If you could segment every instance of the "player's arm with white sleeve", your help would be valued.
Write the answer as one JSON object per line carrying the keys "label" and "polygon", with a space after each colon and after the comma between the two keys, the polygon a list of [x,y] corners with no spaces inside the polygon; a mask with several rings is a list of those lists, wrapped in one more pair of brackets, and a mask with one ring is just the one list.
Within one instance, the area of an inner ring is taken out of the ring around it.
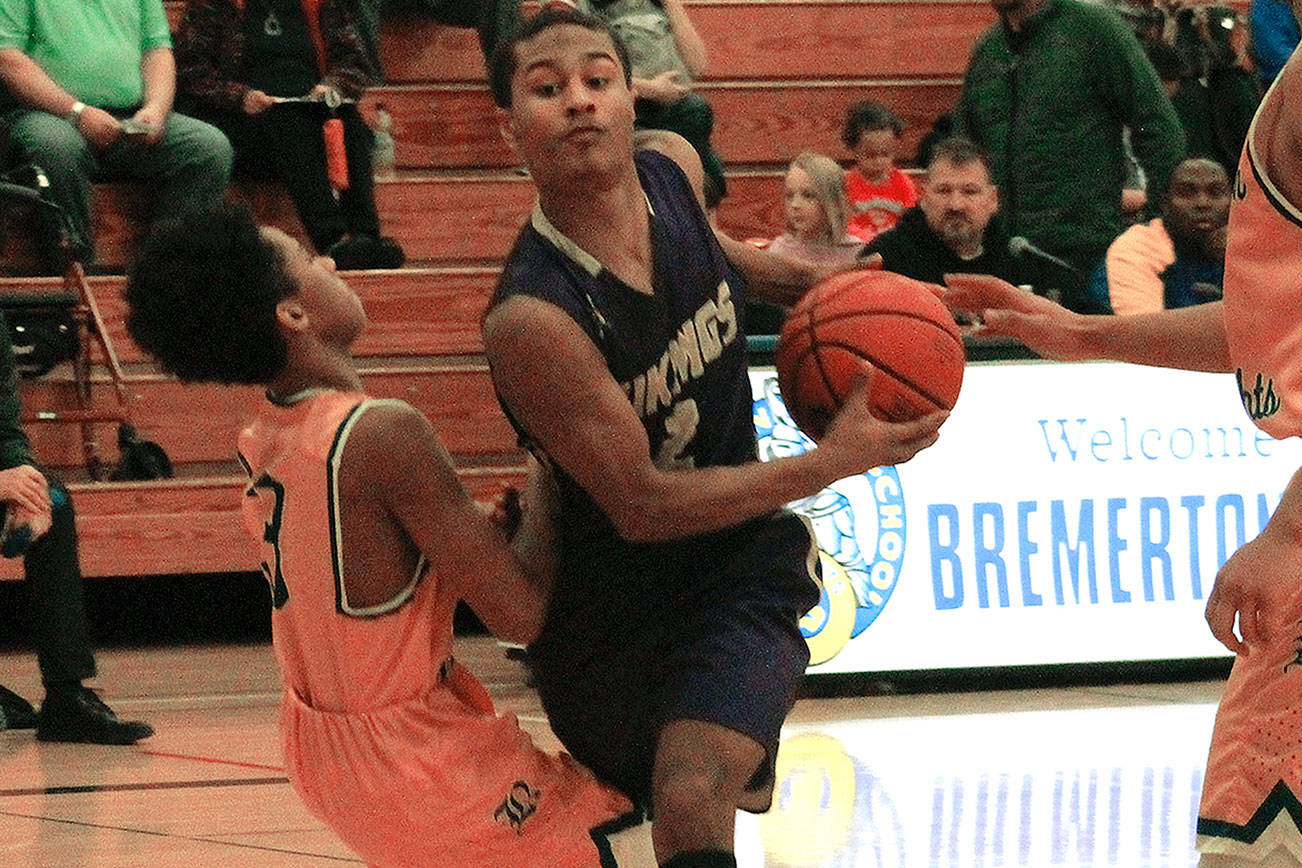
{"label": "player's arm with white sleeve", "polygon": [[[438,581],[451,583],[456,596],[465,601],[494,635],[510,641],[529,642],[540,628],[550,588],[551,559],[537,556],[546,548],[546,540],[526,513],[514,545],[509,543],[462,486],[451,459],[429,422],[420,412],[403,402],[385,402],[363,412],[348,438],[340,484],[346,471],[353,498],[396,521],[405,535],[425,557]],[[530,491],[526,501],[537,509],[543,497]],[[399,589],[395,588],[373,591],[381,600]]]}

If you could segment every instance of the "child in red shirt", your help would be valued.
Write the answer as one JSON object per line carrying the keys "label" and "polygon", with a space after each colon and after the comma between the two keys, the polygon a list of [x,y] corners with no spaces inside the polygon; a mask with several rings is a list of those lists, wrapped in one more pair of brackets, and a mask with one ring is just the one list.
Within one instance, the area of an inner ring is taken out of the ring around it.
{"label": "child in red shirt", "polygon": [[917,191],[913,180],[895,165],[903,123],[889,108],[879,102],[868,100],[853,106],[847,113],[842,139],[854,156],[855,164],[846,174],[846,190],[849,207],[848,233],[866,242],[897,224],[904,211],[917,204]]}

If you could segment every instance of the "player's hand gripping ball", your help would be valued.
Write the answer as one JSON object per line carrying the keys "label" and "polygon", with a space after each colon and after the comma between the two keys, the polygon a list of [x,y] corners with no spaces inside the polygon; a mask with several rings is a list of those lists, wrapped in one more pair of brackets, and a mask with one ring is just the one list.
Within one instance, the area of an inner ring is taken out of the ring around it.
{"label": "player's hand gripping ball", "polygon": [[795,423],[817,441],[854,387],[866,363],[873,369],[868,401],[873,415],[888,421],[906,421],[940,410],[951,410],[959,395],[966,358],[960,334],[951,314],[927,284],[879,269],[843,272],[816,284],[798,302],[783,326],[774,354],[780,393]]}

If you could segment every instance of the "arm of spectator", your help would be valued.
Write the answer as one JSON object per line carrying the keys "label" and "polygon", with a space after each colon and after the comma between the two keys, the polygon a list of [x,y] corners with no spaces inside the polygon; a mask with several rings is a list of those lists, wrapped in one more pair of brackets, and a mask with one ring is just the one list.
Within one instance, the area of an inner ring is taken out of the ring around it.
{"label": "arm of spectator", "polygon": [[177,87],[183,94],[209,108],[234,113],[242,111],[253,113],[245,103],[245,96],[250,89],[240,82],[226,76],[221,69],[221,58],[228,56],[232,39],[239,20],[239,13],[229,0],[190,0],[186,4],[175,38],[175,56],[177,67]]}
{"label": "arm of spectator", "polygon": [[20,49],[3,46],[0,50],[0,81],[19,103],[29,108],[44,111],[60,117],[69,115],[77,98],[53,81],[35,61]]}
{"label": "arm of spectator", "polygon": [[691,91],[690,87],[682,83],[680,71],[674,70],[668,70],[650,79],[633,77],[631,83],[637,97],[650,100],[657,103],[667,105],[675,102]]}
{"label": "arm of spectator", "polygon": [[[67,118],[78,99],[55,82],[27,54],[15,48],[0,48],[0,82],[23,106]],[[121,134],[121,124],[116,118],[99,108],[87,106],[77,122],[77,129],[92,146],[103,148],[113,143]]]}
{"label": "arm of spectator", "polygon": [[1299,26],[1289,3],[1281,0],[1256,0],[1250,5],[1249,20],[1252,49],[1261,78],[1273,82],[1299,42]]}
{"label": "arm of spectator", "polygon": [[1160,311],[1165,308],[1164,293],[1161,273],[1174,262],[1174,248],[1170,238],[1152,223],[1130,228],[1110,245],[1106,254],[1106,264],[1109,300],[1114,313],[1121,315],[1130,315]]}
{"label": "arm of spectator", "polygon": [[134,116],[135,120],[148,125],[149,129],[144,135],[144,141],[148,144],[153,144],[161,140],[165,133],[167,120],[172,108],[176,87],[176,66],[171,48],[158,47],[146,51],[142,57],[141,68],[144,90],[143,104]]}
{"label": "arm of spectator", "polygon": [[1186,140],[1180,120],[1156,73],[1136,37],[1116,15],[1101,15],[1096,19],[1099,56],[1111,57],[1110,63],[1100,65],[1101,83],[1121,122],[1130,128],[1132,148],[1147,181],[1146,189],[1149,204],[1163,201],[1170,175],[1185,152]]}
{"label": "arm of spectator", "polygon": [[326,0],[322,4],[320,14],[321,28],[324,36],[326,55],[326,70],[322,83],[336,90],[346,98],[354,100],[360,99],[366,89],[375,79],[375,74],[353,17],[346,4],[335,0]]}
{"label": "arm of spectator", "polygon": [[708,54],[704,42],[688,16],[681,0],[663,0],[663,9],[668,20],[678,53],[684,65],[693,78],[699,78],[706,71],[708,64]]}

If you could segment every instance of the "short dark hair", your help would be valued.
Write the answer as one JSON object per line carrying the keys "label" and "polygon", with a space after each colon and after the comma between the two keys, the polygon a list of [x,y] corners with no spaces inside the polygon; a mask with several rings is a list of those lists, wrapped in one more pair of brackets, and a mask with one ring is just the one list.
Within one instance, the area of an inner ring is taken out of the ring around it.
{"label": "short dark hair", "polygon": [[985,169],[988,177],[993,180],[992,166],[988,153],[973,141],[963,136],[950,136],[934,144],[931,148],[926,167],[928,169],[939,160],[945,160],[957,166],[961,166],[978,161]]}
{"label": "short dark hair", "polygon": [[853,149],[864,132],[882,129],[889,129],[897,136],[901,134],[905,127],[903,122],[886,104],[873,100],[866,100],[852,106],[847,112],[841,139],[846,147]]}
{"label": "short dark hair", "polygon": [[574,9],[553,7],[545,9],[538,14],[524,21],[511,31],[494,47],[489,62],[490,86],[496,105],[502,108],[509,108],[512,102],[511,85],[518,61],[516,46],[521,42],[525,41],[554,26],[572,25],[607,35],[611,40],[624,75],[626,87],[632,84],[631,62],[626,46],[607,22],[603,19]]}
{"label": "short dark hair", "polygon": [[124,295],[128,306],[126,326],[134,341],[167,371],[188,382],[266,384],[278,376],[288,362],[288,345],[277,324],[276,304],[297,292],[297,287],[286,271],[281,251],[263,237],[248,207],[234,202],[221,202],[160,223],[147,239],[129,272]]}

